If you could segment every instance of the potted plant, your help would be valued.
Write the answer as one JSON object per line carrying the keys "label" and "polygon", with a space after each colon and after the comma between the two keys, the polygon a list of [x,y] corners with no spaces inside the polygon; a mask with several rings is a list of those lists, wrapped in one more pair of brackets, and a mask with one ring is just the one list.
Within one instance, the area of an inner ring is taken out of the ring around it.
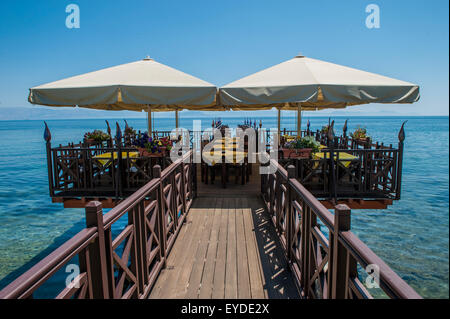
{"label": "potted plant", "polygon": [[141,156],[156,157],[161,157],[166,155],[168,150],[169,152],[172,147],[172,144],[168,137],[166,137],[159,139],[150,138],[146,132],[132,143],[138,149]]}
{"label": "potted plant", "polygon": [[286,142],[285,147],[281,148],[284,158],[309,158],[312,153],[318,152],[320,148],[319,149],[320,144],[315,140],[315,138],[311,136],[300,138],[296,138],[293,140]]}
{"label": "potted plant", "polygon": [[362,142],[368,142],[366,141],[370,138],[369,137],[367,134],[367,130],[358,126],[358,128],[352,133],[350,133],[350,135],[352,138],[353,139]]}
{"label": "potted plant", "polygon": [[100,143],[104,141],[108,141],[111,138],[110,135],[100,130],[93,130],[95,131],[85,133],[84,136],[84,137],[85,142],[92,144],[96,143]]}
{"label": "potted plant", "polygon": [[320,132],[324,134],[328,133],[328,132],[330,125],[325,125],[324,127],[323,125]]}
{"label": "potted plant", "polygon": [[171,151],[172,147],[172,142],[168,136],[167,137],[163,137],[159,139],[160,148],[162,152],[166,155]]}
{"label": "potted plant", "polygon": [[136,134],[136,130],[135,130],[131,127],[127,126],[124,131],[125,136],[126,135],[130,135],[131,136]]}

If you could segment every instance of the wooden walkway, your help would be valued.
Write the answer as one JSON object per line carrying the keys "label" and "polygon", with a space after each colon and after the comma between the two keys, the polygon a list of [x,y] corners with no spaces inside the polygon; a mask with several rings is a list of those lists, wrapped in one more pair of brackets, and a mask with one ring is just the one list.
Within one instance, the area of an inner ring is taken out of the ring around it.
{"label": "wooden walkway", "polygon": [[274,229],[263,208],[263,203],[257,195],[240,195],[225,196],[228,192],[232,192],[232,187],[223,192],[222,196],[200,195],[195,201],[187,217],[187,222],[182,228],[167,261],[167,267],[163,269],[150,294],[149,298],[180,298],[187,299],[202,298],[206,299],[213,298],[221,299],[238,298],[299,298],[299,294],[292,276],[288,268],[281,246]]}
{"label": "wooden walkway", "polygon": [[221,177],[219,172],[216,173],[216,177],[214,183],[208,182],[208,184],[202,183],[201,174],[201,169],[199,164],[197,167],[198,194],[201,196],[230,197],[239,196],[257,195],[261,194],[261,178],[259,173],[259,164],[252,164],[252,173],[250,176],[249,181],[242,185],[241,186],[240,178],[237,184],[235,181],[235,177],[231,175],[225,189],[222,187],[221,181]]}

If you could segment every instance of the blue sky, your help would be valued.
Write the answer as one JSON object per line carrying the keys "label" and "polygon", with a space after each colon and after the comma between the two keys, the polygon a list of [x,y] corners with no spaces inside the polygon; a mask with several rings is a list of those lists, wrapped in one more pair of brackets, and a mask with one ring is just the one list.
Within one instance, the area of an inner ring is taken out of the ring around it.
{"label": "blue sky", "polygon": [[[141,59],[148,55],[160,62],[196,76],[219,86],[293,57],[300,51],[307,56],[388,76],[415,83],[421,86],[421,101],[412,105],[368,105],[339,110],[339,115],[448,115],[449,95],[449,42],[448,1],[381,1],[377,0],[317,1],[244,1],[195,1],[121,1],[55,0],[37,1],[3,0],[0,11],[0,119],[29,118],[28,88],[70,76]],[[65,25],[67,4],[80,5],[81,29],[68,29]],[[367,14],[364,9],[372,2],[380,7],[380,29],[368,29],[365,24]],[[104,116],[105,113],[71,109],[60,112],[66,117]],[[54,109],[33,107],[33,118],[48,116]],[[145,114],[127,112],[119,116],[141,117]],[[326,111],[319,115],[325,115],[332,112]]]}

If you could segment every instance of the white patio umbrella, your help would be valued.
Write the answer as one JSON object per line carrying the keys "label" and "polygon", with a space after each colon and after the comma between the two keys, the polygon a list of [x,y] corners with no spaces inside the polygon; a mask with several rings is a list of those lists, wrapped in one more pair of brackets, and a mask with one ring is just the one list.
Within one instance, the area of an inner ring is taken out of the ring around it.
{"label": "white patio umbrella", "polygon": [[217,88],[212,84],[155,61],[148,57],[142,60],[76,76],[42,85],[30,89],[29,98],[30,103],[49,106],[68,106],[109,110],[125,110],[140,111],[144,110],[148,112],[148,120],[149,134],[151,130],[151,111],[176,111],[184,109],[195,110],[217,110],[216,100]]}
{"label": "white patio umbrella", "polygon": [[[412,103],[419,100],[419,87],[414,84],[367,72],[327,62],[306,57],[298,54],[296,57],[228,84],[219,89],[219,93],[221,105],[228,106],[235,110],[256,110],[269,109],[275,107],[281,110],[297,110],[300,114],[302,110],[315,110],[329,108],[344,108],[351,105],[371,103]],[[297,121],[301,121],[299,113]],[[296,127],[299,131],[300,122]]]}

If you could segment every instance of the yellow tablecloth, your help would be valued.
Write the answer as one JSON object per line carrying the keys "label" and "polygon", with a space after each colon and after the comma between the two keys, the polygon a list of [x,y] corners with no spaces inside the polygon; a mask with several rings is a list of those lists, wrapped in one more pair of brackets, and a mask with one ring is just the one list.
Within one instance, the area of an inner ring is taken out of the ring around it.
{"label": "yellow tablecloth", "polygon": [[[95,156],[94,159],[97,159],[102,165],[106,165],[111,159],[112,155],[112,153],[110,152]],[[139,156],[139,152],[122,152],[122,158],[125,159],[129,156],[131,157],[129,158],[134,158]],[[116,153],[115,151],[113,155],[115,160],[116,158],[117,160],[118,155],[117,151]]]}
{"label": "yellow tablecloth", "polygon": [[295,137],[297,136],[285,135],[282,137],[287,141],[293,140],[297,138]]}
{"label": "yellow tablecloth", "polygon": [[[356,157],[350,154],[343,152],[339,152],[339,163],[348,168],[351,163],[351,161],[356,159],[359,157]],[[318,152],[313,154],[313,158],[316,159],[324,159],[326,154],[328,160],[329,156],[330,153]],[[350,161],[340,161],[343,159],[347,159]],[[334,158],[336,159],[337,157],[335,154]]]}
{"label": "yellow tablecloth", "polygon": [[220,140],[216,140],[215,139],[214,144],[238,144],[239,142],[239,140],[225,140],[221,139]]}
{"label": "yellow tablecloth", "polygon": [[213,149],[216,150],[221,150],[219,149],[226,150],[236,150],[238,146],[239,141],[234,138],[235,139],[228,139],[228,137],[225,141],[225,139],[216,140],[213,145]]}
{"label": "yellow tablecloth", "polygon": [[224,140],[231,141],[239,141],[240,137],[223,137],[220,139],[218,140],[226,141]]}
{"label": "yellow tablecloth", "polygon": [[243,161],[244,158],[247,157],[247,152],[242,152],[236,151],[226,150],[224,151],[219,151],[203,152],[202,156],[204,160],[208,162],[212,165],[222,162],[222,156],[225,156],[227,164],[228,163],[235,163]]}
{"label": "yellow tablecloth", "polygon": [[225,151],[223,150],[232,151],[232,150],[236,151],[238,147],[238,145],[234,144],[230,145],[220,144],[215,144],[214,146],[213,144],[212,150],[219,152],[220,150]]}

